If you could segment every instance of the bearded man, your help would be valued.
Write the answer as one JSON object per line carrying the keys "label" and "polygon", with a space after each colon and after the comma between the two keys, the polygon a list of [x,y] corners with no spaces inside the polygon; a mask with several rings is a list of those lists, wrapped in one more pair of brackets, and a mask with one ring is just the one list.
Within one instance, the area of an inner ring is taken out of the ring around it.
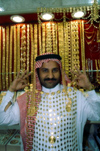
{"label": "bearded man", "polygon": [[[18,74],[16,78],[12,83],[8,90],[6,95],[3,99],[2,103],[0,107],[0,124],[5,125],[9,125],[20,124],[20,131],[22,142],[21,147],[21,151],[61,151],[82,151],[82,146],[84,126],[85,126],[87,120],[100,120],[100,101],[94,90],[92,90],[92,85],[86,75],[85,70],[82,74],[76,67],[77,72],[71,72],[76,75],[75,81],[77,85],[86,90],[88,95],[84,96],[84,94],[80,91],[73,88],[75,87],[69,87],[70,80],[67,77],[62,70],[61,62],[61,58],[59,55],[50,53],[51,54],[44,54],[37,57],[36,60],[35,71],[36,71],[35,75],[36,79],[33,80],[36,85],[33,85],[31,91],[27,91],[22,95],[18,97],[16,102],[13,104],[13,96],[15,91],[25,88],[27,86],[26,79],[30,74],[27,75],[27,72],[23,73],[23,75]],[[10,104],[9,107],[6,105]]]}

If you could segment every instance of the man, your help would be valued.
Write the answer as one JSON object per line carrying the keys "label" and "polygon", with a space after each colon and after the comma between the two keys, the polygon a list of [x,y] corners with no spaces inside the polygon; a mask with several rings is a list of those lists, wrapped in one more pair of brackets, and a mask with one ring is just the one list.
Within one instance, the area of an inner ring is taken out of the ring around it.
{"label": "man", "polygon": [[8,106],[9,102],[12,102],[13,98],[14,92],[27,86],[26,79],[30,74],[25,73],[22,75],[18,74],[16,78],[13,82],[9,89],[9,90],[4,98],[0,107],[0,124],[6,124],[11,125],[20,123],[21,132],[20,130],[23,145],[21,150],[28,151],[62,151],[60,150],[67,151],[82,151],[83,132],[85,124],[87,120],[100,120],[100,103],[99,99],[94,90],[92,90],[92,85],[88,79],[84,70],[84,73],[82,73],[76,68],[77,72],[72,72],[75,76],[74,82],[79,86],[87,90],[88,90],[87,95],[88,96],[84,96],[83,93],[69,86],[70,81],[67,77],[62,70],[61,65],[61,57],[58,55],[50,53],[51,54],[46,54],[36,57],[36,67],[35,65],[36,72],[36,82],[34,81],[34,85],[32,86],[30,91],[28,91],[19,97],[15,103]]}

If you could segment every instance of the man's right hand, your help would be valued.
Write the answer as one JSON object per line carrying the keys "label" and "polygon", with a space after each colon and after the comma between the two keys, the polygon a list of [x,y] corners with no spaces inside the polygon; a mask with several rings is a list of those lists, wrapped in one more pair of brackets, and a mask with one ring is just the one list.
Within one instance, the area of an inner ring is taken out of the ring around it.
{"label": "man's right hand", "polygon": [[28,84],[28,80],[27,79],[31,74],[30,72],[28,75],[26,70],[22,75],[21,72],[19,72],[16,78],[12,83],[9,88],[9,91],[13,92],[19,90],[24,89]]}

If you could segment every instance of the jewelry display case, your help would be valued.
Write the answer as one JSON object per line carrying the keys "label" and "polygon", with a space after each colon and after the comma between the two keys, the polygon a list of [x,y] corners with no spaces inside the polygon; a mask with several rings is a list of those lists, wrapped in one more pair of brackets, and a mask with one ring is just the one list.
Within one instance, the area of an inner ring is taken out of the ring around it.
{"label": "jewelry display case", "polygon": [[10,129],[4,130],[5,129],[1,130],[0,131],[0,151],[16,151],[20,150],[20,134],[18,130],[14,129]]}

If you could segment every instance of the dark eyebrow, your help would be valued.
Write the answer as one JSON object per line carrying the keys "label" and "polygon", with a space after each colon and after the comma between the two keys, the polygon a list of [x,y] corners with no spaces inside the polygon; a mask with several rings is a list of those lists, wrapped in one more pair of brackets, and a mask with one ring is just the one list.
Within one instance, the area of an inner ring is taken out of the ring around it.
{"label": "dark eyebrow", "polygon": [[44,67],[43,67],[40,69],[49,69]]}
{"label": "dark eyebrow", "polygon": [[42,67],[44,68],[41,68],[42,71],[46,70],[46,71],[50,69],[46,68]]}

